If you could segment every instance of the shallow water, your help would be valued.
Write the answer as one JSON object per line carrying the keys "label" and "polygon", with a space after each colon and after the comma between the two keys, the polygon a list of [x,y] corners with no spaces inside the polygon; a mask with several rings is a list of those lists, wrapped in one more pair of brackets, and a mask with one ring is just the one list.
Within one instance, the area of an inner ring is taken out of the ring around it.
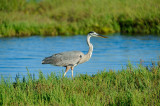
{"label": "shallow water", "polygon": [[[44,37],[36,36],[21,38],[0,38],[0,74],[6,78],[9,76],[13,78],[19,73],[20,76],[27,76],[27,67],[29,72],[33,73],[37,76],[40,70],[46,75],[54,72],[58,74],[65,70],[65,67],[60,67],[49,65],[40,64],[43,58],[59,52],[77,50],[81,51],[86,54],[88,50],[88,46],[86,43],[86,36],[76,35],[78,36],[66,37],[59,37],[61,36],[53,37]],[[140,63],[140,59],[142,59],[145,66],[151,65],[151,61],[157,62],[159,60],[160,52],[160,37],[152,36],[138,36],[134,37],[128,36],[124,36],[119,34],[115,34],[112,36],[107,36],[110,37],[106,39],[100,38],[91,38],[91,42],[94,46],[94,50],[91,59],[87,62],[79,65],[75,67],[74,72],[74,76],[77,72],[77,74],[84,74],[86,73],[91,75],[95,74],[99,71],[103,71],[105,68],[108,72],[109,69],[116,70],[116,71],[121,69],[127,65],[129,61],[135,66]],[[67,76],[71,77],[71,71],[67,72]]]}

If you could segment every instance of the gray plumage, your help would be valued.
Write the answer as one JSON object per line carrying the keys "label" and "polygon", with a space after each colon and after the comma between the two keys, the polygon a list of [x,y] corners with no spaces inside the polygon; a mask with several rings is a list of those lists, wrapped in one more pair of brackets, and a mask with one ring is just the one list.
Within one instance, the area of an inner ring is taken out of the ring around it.
{"label": "gray plumage", "polygon": [[78,51],[67,51],[69,52],[64,52],[55,54],[49,57],[46,57],[42,62],[42,64],[52,64],[56,66],[65,66],[63,67],[70,66],[75,66],[80,63],[80,61],[84,56],[84,54],[82,52]]}
{"label": "gray plumage", "polygon": [[71,51],[58,53],[46,58],[42,60],[42,64],[51,64],[57,66],[61,66],[66,67],[66,72],[65,70],[64,76],[65,76],[67,72],[71,67],[72,73],[72,78],[73,76],[73,70],[74,66],[78,65],[79,64],[83,63],[89,60],[91,57],[93,50],[93,46],[90,42],[90,37],[97,37],[108,38],[106,37],[105,37],[96,33],[96,32],[91,31],[91,32],[88,33],[87,38],[87,43],[89,47],[89,49],[88,53],[84,55],[81,51]]}

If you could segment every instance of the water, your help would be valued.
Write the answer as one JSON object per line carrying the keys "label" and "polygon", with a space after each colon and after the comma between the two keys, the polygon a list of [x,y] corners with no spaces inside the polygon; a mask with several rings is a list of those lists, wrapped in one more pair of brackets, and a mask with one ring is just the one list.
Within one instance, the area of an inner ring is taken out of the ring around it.
{"label": "water", "polygon": [[[40,70],[46,75],[54,72],[58,74],[65,70],[65,68],[56,66],[48,65],[41,64],[42,59],[53,54],[61,52],[66,51],[78,50],[84,52],[82,53],[87,53],[88,49],[86,42],[86,36],[82,36],[78,35],[79,36],[65,37],[41,37],[37,36],[21,38],[0,38],[0,74],[6,78],[10,77],[14,78],[18,72],[20,76],[27,76],[27,67],[29,72],[33,74],[33,73],[37,76]],[[96,38],[92,37],[90,42],[94,45],[94,50],[91,58],[88,62],[78,65],[74,70],[74,74],[84,74],[86,73],[91,75],[95,74],[99,71],[103,71],[105,68],[108,72],[109,69],[116,70],[116,71],[121,69],[127,65],[129,61],[135,66],[140,63],[140,59],[142,59],[145,66],[151,65],[151,60],[156,62],[159,60],[160,52],[160,37],[150,36],[139,36],[133,37],[129,36],[124,36],[116,34],[106,39],[100,38]],[[67,76],[71,77],[71,71],[67,72]]]}

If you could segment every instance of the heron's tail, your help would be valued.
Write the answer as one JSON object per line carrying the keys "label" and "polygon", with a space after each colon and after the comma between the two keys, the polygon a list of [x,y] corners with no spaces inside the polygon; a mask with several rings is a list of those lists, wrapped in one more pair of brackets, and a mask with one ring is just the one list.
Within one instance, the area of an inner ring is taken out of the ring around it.
{"label": "heron's tail", "polygon": [[46,57],[46,58],[42,60],[42,64],[51,64],[51,58],[50,57]]}
{"label": "heron's tail", "polygon": [[46,64],[47,63],[43,60],[42,59],[42,64]]}

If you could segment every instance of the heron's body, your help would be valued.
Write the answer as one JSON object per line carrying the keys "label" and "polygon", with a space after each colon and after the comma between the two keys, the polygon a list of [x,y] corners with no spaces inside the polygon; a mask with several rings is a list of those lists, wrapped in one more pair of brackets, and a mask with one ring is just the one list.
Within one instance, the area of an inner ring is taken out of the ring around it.
{"label": "heron's body", "polygon": [[84,56],[84,54],[82,52],[78,51],[67,51],[69,52],[64,52],[55,54],[49,57],[46,57],[44,60],[45,64],[52,64],[56,66],[65,66],[63,67],[70,66],[75,66],[81,63],[81,61]]}
{"label": "heron's body", "polygon": [[65,76],[67,72],[71,67],[72,73],[72,78],[73,76],[73,68],[77,65],[85,62],[89,60],[91,57],[93,50],[93,46],[90,42],[90,37],[93,36],[97,36],[104,37],[102,36],[101,36],[94,32],[90,32],[87,37],[87,43],[89,47],[88,53],[86,54],[81,53],[83,52],[77,51],[71,51],[58,53],[53,55],[49,57],[46,57],[42,62],[42,64],[52,64],[56,66],[61,66],[66,67],[66,72],[65,70],[64,76]]}

